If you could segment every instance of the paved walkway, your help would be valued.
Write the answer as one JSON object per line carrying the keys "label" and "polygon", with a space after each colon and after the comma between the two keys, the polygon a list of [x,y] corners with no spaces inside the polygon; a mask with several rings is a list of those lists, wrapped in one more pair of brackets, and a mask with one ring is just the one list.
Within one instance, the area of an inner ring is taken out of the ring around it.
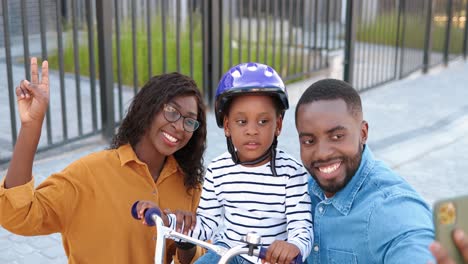
{"label": "paved walkway", "polygon": [[[430,204],[441,198],[464,194],[468,194],[468,178],[465,174],[468,170],[468,135],[468,85],[468,62],[453,62],[447,69],[442,67],[432,70],[428,75],[414,75],[404,80],[390,83],[379,88],[362,93],[365,119],[369,122],[369,145],[377,156],[387,162],[416,188]],[[58,234],[36,237],[23,237],[14,235],[0,228],[0,263],[49,263],[67,263]],[[93,151],[97,151],[106,147],[106,143],[97,136],[59,150],[41,153],[36,160],[34,174],[38,184],[53,172],[61,170],[70,162]],[[288,85],[293,108],[287,112],[283,132],[279,139],[279,146],[299,159],[299,147],[294,122],[294,106],[299,96],[315,79]],[[216,126],[213,113],[209,112],[208,117],[209,142],[205,160],[209,161],[225,149],[223,132]],[[6,171],[0,171],[1,176]]]}

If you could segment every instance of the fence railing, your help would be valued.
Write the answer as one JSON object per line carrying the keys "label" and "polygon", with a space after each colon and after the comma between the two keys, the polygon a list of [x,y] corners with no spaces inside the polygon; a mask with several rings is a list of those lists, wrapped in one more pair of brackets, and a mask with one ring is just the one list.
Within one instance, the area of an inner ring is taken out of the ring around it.
{"label": "fence railing", "polygon": [[346,22],[350,33],[347,44],[347,55],[344,79],[349,82],[358,90],[366,90],[390,81],[403,78],[416,71],[420,70],[427,71],[429,67],[448,62],[462,56],[466,58],[467,50],[467,34],[466,19],[468,11],[468,0],[381,0],[377,1],[365,0],[349,1],[352,9],[348,14]]}
{"label": "fence railing", "polygon": [[328,67],[329,53],[338,54],[344,50],[344,80],[349,81],[357,90],[365,90],[406,76],[413,72],[449,62],[467,54],[467,26],[468,0],[202,0],[2,0],[0,10],[0,79],[0,109],[4,114],[0,116],[0,163],[6,163],[10,158],[19,126],[14,89],[21,79],[29,78],[29,56],[35,56],[49,60],[51,91],[50,105],[39,150],[51,148],[97,134],[110,138],[124,115],[130,99],[150,76],[165,72],[178,71],[193,77],[203,91],[207,104],[212,105],[215,89],[221,74],[234,64],[249,61],[258,61],[272,65],[288,83],[306,77]]}
{"label": "fence railing", "polygon": [[178,71],[193,77],[203,91],[207,104],[212,104],[215,89],[221,74],[234,64],[249,61],[257,61],[269,64],[278,70],[287,82],[302,78],[328,66],[328,50],[340,49],[345,45],[341,37],[343,33],[342,0],[156,0],[104,0],[100,1],[84,0],[3,0],[0,11],[2,32],[0,38],[0,72],[6,72],[5,82],[0,85],[0,105],[9,115],[1,115],[0,142],[0,163],[8,161],[11,155],[19,126],[14,89],[21,79],[29,78],[29,56],[35,56],[49,60],[51,91],[50,105],[39,150],[48,149],[100,133],[109,138],[124,115],[129,101],[150,76],[166,72]]}

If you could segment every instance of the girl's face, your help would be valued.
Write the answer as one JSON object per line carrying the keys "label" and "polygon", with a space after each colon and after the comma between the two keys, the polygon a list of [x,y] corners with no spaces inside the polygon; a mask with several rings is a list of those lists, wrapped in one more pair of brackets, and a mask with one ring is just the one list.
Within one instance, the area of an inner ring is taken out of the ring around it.
{"label": "girl's face", "polygon": [[196,125],[198,113],[197,101],[195,96],[179,96],[166,103],[163,107],[160,112],[155,115],[151,125],[142,138],[142,146],[146,146],[149,150],[153,150],[157,154],[168,156],[173,154],[185,146],[191,138],[193,134],[193,129]]}
{"label": "girl's face", "polygon": [[[269,96],[261,95],[245,95],[234,98],[230,106],[229,112],[224,119],[224,127],[225,135],[231,138],[234,145],[238,152],[238,156],[241,162],[252,161],[258,158],[266,152],[270,147],[275,136],[279,136],[282,124],[282,119],[277,113],[273,99]],[[269,161],[267,159],[265,163]]]}

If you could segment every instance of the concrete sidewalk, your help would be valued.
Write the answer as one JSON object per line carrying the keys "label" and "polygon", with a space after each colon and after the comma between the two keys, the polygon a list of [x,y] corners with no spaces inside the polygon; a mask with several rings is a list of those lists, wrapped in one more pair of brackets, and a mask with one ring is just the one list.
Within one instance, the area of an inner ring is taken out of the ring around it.
{"label": "concrete sidewalk", "polygon": [[[456,61],[446,68],[442,67],[434,69],[427,75],[414,75],[406,79],[388,84],[361,94],[364,106],[364,117],[369,123],[369,145],[377,157],[384,160],[417,189],[431,205],[437,199],[468,193],[468,178],[464,175],[468,170],[468,137],[468,100],[468,62]],[[29,238],[13,235],[0,228],[0,263],[67,263],[58,234]],[[41,153],[36,160],[34,171],[37,185],[53,172],[60,171],[69,163],[91,152],[106,148],[108,144],[98,137],[94,137],[59,150]],[[280,147],[300,160],[298,140],[294,122],[294,108],[299,96],[316,78],[288,85],[292,108],[287,112],[279,142]],[[208,115],[208,147],[205,157],[206,163],[225,150],[223,131],[216,126],[214,115],[211,111]],[[0,171],[2,177],[6,171]]]}

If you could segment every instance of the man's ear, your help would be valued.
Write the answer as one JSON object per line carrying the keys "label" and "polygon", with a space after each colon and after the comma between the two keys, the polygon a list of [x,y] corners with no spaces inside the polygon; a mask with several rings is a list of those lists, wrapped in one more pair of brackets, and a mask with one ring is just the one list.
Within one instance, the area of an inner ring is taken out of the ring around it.
{"label": "man's ear", "polygon": [[223,124],[224,132],[226,137],[230,137],[230,136],[229,122],[227,116],[225,115],[223,119]]}
{"label": "man's ear", "polygon": [[367,138],[368,140],[368,124],[364,119],[361,123],[361,136],[360,134],[362,144],[366,144]]}

